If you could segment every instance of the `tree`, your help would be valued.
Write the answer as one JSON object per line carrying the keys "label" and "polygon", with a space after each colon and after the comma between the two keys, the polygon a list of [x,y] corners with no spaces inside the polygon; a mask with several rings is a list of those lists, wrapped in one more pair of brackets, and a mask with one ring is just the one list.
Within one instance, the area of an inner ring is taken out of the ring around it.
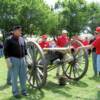
{"label": "tree", "polygon": [[0,0],[1,9],[0,10],[1,13],[0,14],[1,21],[0,26],[0,28],[5,29],[7,31],[8,31],[14,26],[12,25],[17,25],[19,24],[23,26],[24,28],[24,32],[29,34],[33,32],[33,31],[37,31],[41,33],[39,34],[49,33],[54,31],[57,23],[56,13],[55,15],[53,11],[51,11],[51,9],[42,1],[44,0],[29,0],[31,1],[27,0]]}
{"label": "tree", "polygon": [[95,20],[96,23],[96,20],[98,19],[96,19],[100,11],[100,10],[97,9],[100,8],[98,4],[94,3],[92,3],[88,4],[85,0],[64,0],[63,2],[57,3],[61,5],[63,9],[62,12],[59,13],[59,23],[58,27],[59,29],[63,29],[63,28],[69,31],[70,35],[70,36],[77,33],[77,34],[81,32],[82,31],[84,31],[87,26],[93,27],[92,26],[94,23],[92,23],[88,25],[89,22],[91,22],[89,21],[94,22],[93,20]]}

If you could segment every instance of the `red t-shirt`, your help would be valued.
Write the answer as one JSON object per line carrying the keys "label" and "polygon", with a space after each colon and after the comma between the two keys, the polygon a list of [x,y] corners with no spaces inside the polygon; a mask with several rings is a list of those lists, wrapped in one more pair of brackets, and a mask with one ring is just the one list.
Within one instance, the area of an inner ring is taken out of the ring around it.
{"label": "red t-shirt", "polygon": [[58,36],[56,42],[57,46],[59,47],[63,47],[67,44],[69,40],[67,36],[68,35],[61,34],[63,35]]}
{"label": "red t-shirt", "polygon": [[49,42],[48,41],[44,42],[45,41],[40,41],[39,44],[41,47],[42,48],[48,48],[49,46]]}
{"label": "red t-shirt", "polygon": [[96,48],[96,54],[100,54],[100,37],[95,38],[97,39],[91,44]]}
{"label": "red t-shirt", "polygon": [[77,48],[81,46],[80,45],[74,42],[75,43],[72,43],[73,48]]}
{"label": "red t-shirt", "polygon": [[86,39],[85,41],[82,41],[82,44],[85,46],[89,45],[89,43]]}

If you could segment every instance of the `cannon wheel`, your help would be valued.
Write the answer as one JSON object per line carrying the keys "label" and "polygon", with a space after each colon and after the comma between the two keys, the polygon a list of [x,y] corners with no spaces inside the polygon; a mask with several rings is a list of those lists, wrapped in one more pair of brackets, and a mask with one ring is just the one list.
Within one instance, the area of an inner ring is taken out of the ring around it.
{"label": "cannon wheel", "polygon": [[79,41],[77,40],[72,39],[74,40],[72,40],[68,43],[66,47],[70,48],[69,49],[69,52],[67,52],[64,58],[64,62],[62,67],[63,71],[64,74],[70,79],[72,79],[77,81],[81,79],[86,73],[88,69],[88,55],[86,50],[84,49],[82,49],[76,53],[75,50],[77,47],[80,47],[84,45]]}
{"label": "cannon wheel", "polygon": [[28,59],[26,60],[28,64],[28,68],[27,75],[29,84],[34,88],[42,88],[46,83],[47,74],[47,70],[45,62],[45,58],[43,52],[43,51],[39,45],[35,42],[27,42],[27,46],[26,44],[27,48],[27,53],[28,53],[26,58]]}

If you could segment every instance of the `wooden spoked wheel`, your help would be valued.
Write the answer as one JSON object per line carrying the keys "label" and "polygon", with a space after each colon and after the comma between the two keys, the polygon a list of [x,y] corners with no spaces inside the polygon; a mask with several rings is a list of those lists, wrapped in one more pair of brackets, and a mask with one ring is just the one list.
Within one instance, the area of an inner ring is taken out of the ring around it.
{"label": "wooden spoked wheel", "polygon": [[47,76],[47,68],[45,62],[45,58],[43,52],[43,51],[39,45],[35,42],[27,42],[27,54],[28,52],[26,59],[28,67],[27,75],[29,84],[34,88],[41,88],[45,85]]}
{"label": "wooden spoked wheel", "polygon": [[63,73],[69,78],[75,80],[80,80],[86,73],[88,69],[88,55],[87,50],[83,49],[80,49],[78,52],[77,49],[78,47],[82,47],[83,46],[81,42],[77,40],[73,40],[75,39],[72,40],[68,43],[66,47],[70,49],[69,50],[68,53],[67,51],[64,57],[62,68],[63,69]]}

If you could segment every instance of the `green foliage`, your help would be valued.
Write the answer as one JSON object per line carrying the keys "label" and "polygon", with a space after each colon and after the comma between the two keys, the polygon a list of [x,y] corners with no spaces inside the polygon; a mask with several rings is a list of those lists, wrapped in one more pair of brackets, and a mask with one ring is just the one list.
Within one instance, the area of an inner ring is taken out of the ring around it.
{"label": "green foliage", "polygon": [[95,3],[91,3],[89,6],[89,13],[91,17],[90,16],[89,22],[91,23],[88,23],[88,26],[90,26],[92,30],[92,33],[98,25],[99,27],[100,25],[100,4]]}
{"label": "green foliage", "polygon": [[86,27],[89,26],[90,26],[92,30],[91,33],[94,30],[97,25],[100,25],[100,4],[92,3],[88,4],[90,3],[88,3],[84,0],[64,0],[64,2],[61,2],[60,5],[61,5],[63,9],[61,13],[59,14],[60,16],[59,15],[60,19],[59,17],[60,20],[59,25],[59,29],[65,28],[66,29],[71,33],[75,34],[85,30]]}
{"label": "green foliage", "polygon": [[57,17],[51,10],[43,1],[44,0],[0,0],[0,20],[1,18],[0,28],[7,30],[5,31],[9,31],[9,29],[11,29],[14,25],[18,25],[19,24],[23,26],[24,28],[24,32],[29,34],[33,32],[33,31],[37,31],[43,34],[46,32],[48,33],[53,32],[56,27],[57,22],[57,18],[55,17]]}
{"label": "green foliage", "polygon": [[8,32],[8,30],[9,32],[14,25],[19,25],[19,24],[23,26],[23,29],[24,33],[31,34],[35,31],[39,33],[40,34],[51,34],[49,35],[55,34],[59,34],[63,28],[69,31],[70,35],[71,36],[75,34],[84,31],[88,25],[91,29],[91,33],[94,31],[96,26],[100,25],[100,4],[94,3],[88,3],[84,0],[63,0],[63,2],[60,2],[60,0],[55,4],[55,9],[61,8],[63,9],[61,12],[55,13],[53,7],[52,9],[47,5],[45,4],[44,0],[0,0],[0,28],[3,29]]}

